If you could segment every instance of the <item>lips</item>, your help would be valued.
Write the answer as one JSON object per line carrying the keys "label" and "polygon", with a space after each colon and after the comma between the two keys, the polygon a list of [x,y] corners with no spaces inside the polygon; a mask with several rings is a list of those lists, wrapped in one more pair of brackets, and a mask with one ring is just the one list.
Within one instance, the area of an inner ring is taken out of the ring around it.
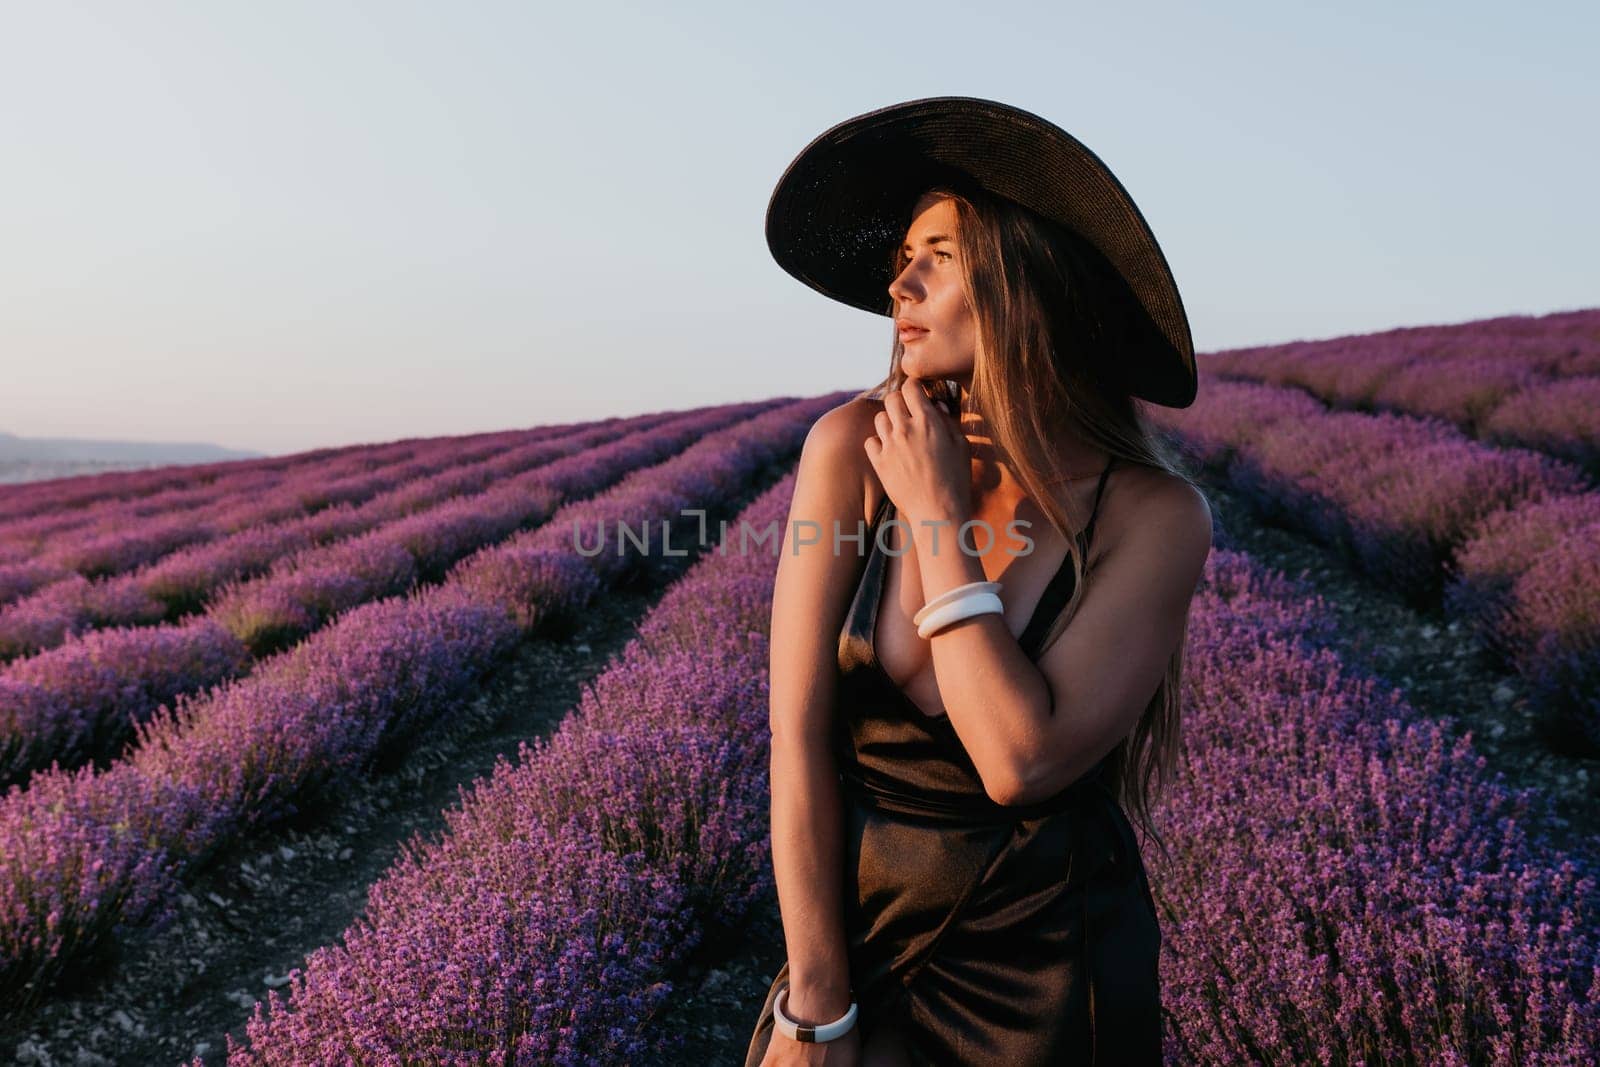
{"label": "lips", "polygon": [[912,340],[923,336],[929,331],[904,319],[896,319],[899,337],[903,341]]}

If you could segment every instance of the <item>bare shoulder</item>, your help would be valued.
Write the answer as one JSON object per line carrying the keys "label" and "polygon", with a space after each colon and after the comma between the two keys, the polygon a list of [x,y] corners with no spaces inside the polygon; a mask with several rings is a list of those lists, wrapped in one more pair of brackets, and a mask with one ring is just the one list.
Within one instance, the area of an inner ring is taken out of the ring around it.
{"label": "bare shoulder", "polygon": [[808,439],[816,437],[832,449],[846,445],[859,448],[860,441],[873,431],[873,419],[876,413],[884,409],[882,401],[865,397],[855,397],[824,412],[813,424]]}
{"label": "bare shoulder", "polygon": [[805,477],[821,477],[840,487],[853,487],[855,499],[859,499],[862,517],[869,518],[883,492],[863,447],[864,441],[875,433],[873,418],[883,407],[882,402],[871,398],[856,397],[828,410],[813,423],[803,447],[801,469]]}
{"label": "bare shoulder", "polygon": [[1188,480],[1160,468],[1141,465],[1128,465],[1115,468],[1109,480],[1096,533],[1097,546],[1107,553],[1120,549],[1138,555],[1181,557],[1197,570],[1211,551],[1213,523],[1210,505],[1204,494]]}

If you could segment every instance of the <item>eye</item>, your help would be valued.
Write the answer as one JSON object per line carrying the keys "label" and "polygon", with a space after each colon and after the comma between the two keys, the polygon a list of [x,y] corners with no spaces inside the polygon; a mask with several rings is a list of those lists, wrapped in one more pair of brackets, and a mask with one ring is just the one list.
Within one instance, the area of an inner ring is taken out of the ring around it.
{"label": "eye", "polygon": [[948,259],[952,259],[954,258],[952,253],[940,250],[935,252],[936,256],[943,256]]}

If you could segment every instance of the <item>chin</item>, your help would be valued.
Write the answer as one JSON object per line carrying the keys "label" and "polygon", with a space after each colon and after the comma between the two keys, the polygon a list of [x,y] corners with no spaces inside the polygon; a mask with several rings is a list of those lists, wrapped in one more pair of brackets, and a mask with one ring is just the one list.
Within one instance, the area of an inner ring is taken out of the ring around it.
{"label": "chin", "polygon": [[904,349],[901,360],[901,368],[908,375],[926,379],[936,379],[950,376],[948,369],[938,365],[938,361],[931,361],[923,358],[921,354],[913,349]]}
{"label": "chin", "polygon": [[947,365],[929,365],[929,361],[923,361],[908,357],[902,357],[901,368],[908,375],[931,381],[944,379],[963,380],[970,374],[970,370],[965,370]]}

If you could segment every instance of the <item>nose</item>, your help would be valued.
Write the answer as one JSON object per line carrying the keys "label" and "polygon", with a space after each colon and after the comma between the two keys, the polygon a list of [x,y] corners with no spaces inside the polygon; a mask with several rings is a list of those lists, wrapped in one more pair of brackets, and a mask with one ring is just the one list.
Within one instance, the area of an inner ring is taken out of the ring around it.
{"label": "nose", "polygon": [[905,267],[891,282],[888,288],[889,293],[893,300],[902,303],[912,300],[920,300],[923,294],[920,284],[916,282],[916,274],[911,270],[915,263],[907,263]]}

